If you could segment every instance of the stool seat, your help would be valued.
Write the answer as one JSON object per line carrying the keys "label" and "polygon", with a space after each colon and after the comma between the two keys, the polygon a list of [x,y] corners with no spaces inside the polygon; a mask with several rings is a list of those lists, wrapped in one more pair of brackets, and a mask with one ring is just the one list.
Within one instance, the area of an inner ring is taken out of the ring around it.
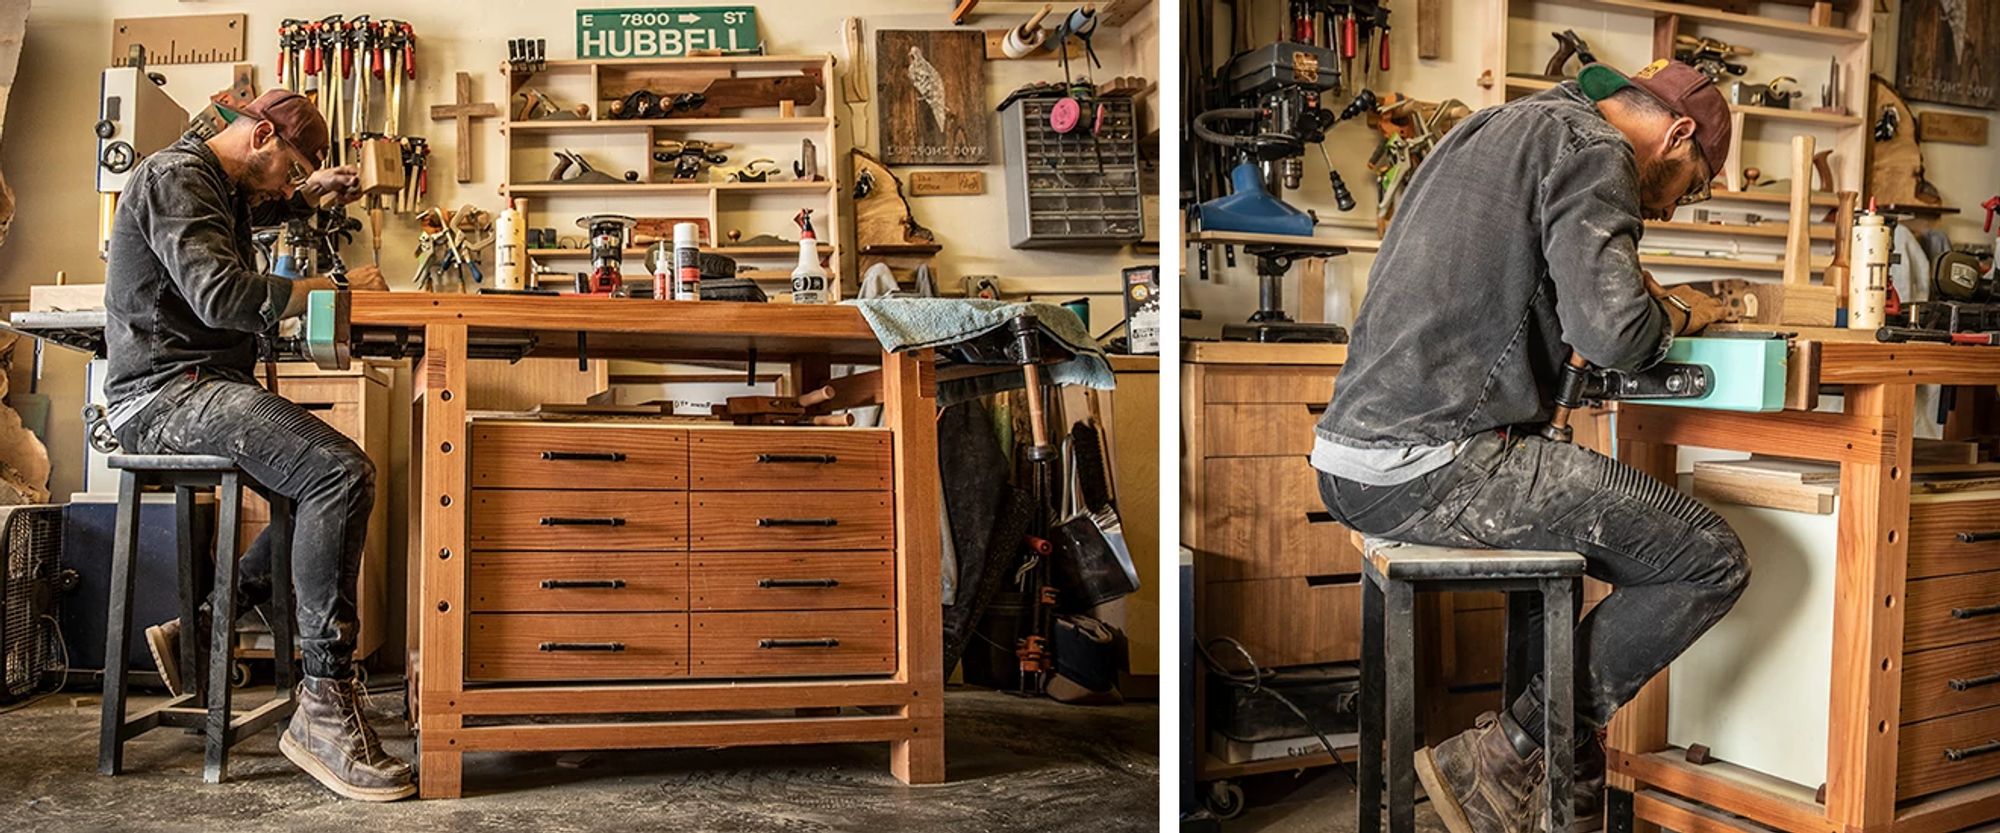
{"label": "stool seat", "polygon": [[186,454],[130,454],[120,453],[108,455],[106,459],[108,466],[113,469],[139,471],[150,471],[223,472],[237,470],[237,464],[230,458],[212,455]]}
{"label": "stool seat", "polygon": [[1389,579],[1411,581],[1474,581],[1581,577],[1585,573],[1586,559],[1579,553],[1564,551],[1477,549],[1423,545],[1377,538],[1366,538],[1364,556],[1377,574]]}

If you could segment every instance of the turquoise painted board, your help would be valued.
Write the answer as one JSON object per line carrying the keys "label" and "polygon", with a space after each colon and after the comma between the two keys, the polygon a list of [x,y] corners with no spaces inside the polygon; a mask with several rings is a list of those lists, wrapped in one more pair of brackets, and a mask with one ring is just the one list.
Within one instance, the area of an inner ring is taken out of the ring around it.
{"label": "turquoise painted board", "polygon": [[1697,399],[1648,401],[1643,404],[1753,412],[1772,412],[1782,410],[1786,391],[1787,342],[1776,339],[1701,338],[1676,338],[1671,346],[1665,361],[1703,365],[1709,368],[1711,381],[1709,393]]}

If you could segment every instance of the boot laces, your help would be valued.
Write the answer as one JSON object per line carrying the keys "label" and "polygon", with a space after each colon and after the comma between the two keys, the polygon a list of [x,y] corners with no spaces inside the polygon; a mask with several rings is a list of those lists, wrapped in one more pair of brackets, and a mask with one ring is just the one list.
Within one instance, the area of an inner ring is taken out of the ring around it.
{"label": "boot laces", "polygon": [[382,766],[389,759],[371,725],[366,719],[362,704],[363,689],[357,676],[340,681],[336,698],[337,707],[344,727],[358,742],[358,760],[370,766]]}

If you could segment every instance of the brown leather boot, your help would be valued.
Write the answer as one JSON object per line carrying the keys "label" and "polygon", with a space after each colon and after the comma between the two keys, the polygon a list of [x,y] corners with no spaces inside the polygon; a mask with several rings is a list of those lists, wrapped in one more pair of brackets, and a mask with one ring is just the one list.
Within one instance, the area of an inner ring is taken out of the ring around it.
{"label": "brown leather boot", "polygon": [[1535,833],[1545,822],[1543,803],[1537,798],[1543,791],[1544,770],[1541,750],[1526,759],[1521,757],[1492,712],[1479,716],[1475,728],[1442,742],[1438,746],[1421,750],[1416,757],[1417,774],[1439,817],[1452,833]]}
{"label": "brown leather boot", "polygon": [[144,634],[146,642],[158,672],[171,697],[179,697],[183,692],[179,663],[179,640],[182,627],[180,619],[176,618],[163,623],[146,628]]}
{"label": "brown leather boot", "polygon": [[416,790],[409,765],[385,752],[362,710],[360,688],[353,680],[306,676],[298,688],[296,709],[278,745],[285,756],[336,794],[362,801],[393,801],[412,796]]}
{"label": "brown leather boot", "polygon": [[1575,751],[1574,777],[1572,783],[1574,821],[1571,828],[1572,833],[1592,833],[1603,830],[1604,824],[1607,758],[1601,737],[1593,731]]}

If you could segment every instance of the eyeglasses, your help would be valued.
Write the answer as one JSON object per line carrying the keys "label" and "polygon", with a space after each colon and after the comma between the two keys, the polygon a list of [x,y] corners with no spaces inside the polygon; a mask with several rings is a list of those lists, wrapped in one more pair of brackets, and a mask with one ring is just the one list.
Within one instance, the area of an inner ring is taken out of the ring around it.
{"label": "eyeglasses", "polygon": [[1700,164],[1701,173],[1696,182],[1691,185],[1687,193],[1678,199],[1677,206],[1685,206],[1705,201],[1711,198],[1711,183],[1714,173],[1699,143],[1690,135],[1688,140],[1694,157]]}
{"label": "eyeglasses", "polygon": [[310,178],[311,170],[297,160],[304,155],[282,137],[273,135],[280,145],[289,150],[293,158],[288,159],[287,182],[291,187],[296,188],[302,187]]}

